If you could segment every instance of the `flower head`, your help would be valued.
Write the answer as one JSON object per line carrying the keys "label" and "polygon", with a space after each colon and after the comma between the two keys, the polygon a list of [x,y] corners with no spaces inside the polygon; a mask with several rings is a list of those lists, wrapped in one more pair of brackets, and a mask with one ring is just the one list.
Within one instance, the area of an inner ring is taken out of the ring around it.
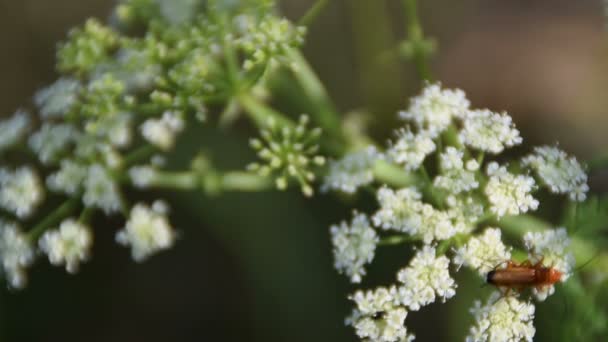
{"label": "flower head", "polygon": [[453,262],[459,267],[465,265],[478,271],[481,276],[485,277],[487,273],[504,262],[510,260],[511,256],[510,249],[503,244],[501,238],[501,230],[497,228],[487,228],[481,235],[470,238],[466,245],[456,250]]}
{"label": "flower head", "polygon": [[126,246],[130,245],[132,258],[137,262],[142,262],[152,255],[158,252],[169,248],[173,246],[175,238],[175,234],[168,222],[164,208],[157,206],[149,207],[143,204],[137,204],[132,209],[128,220],[123,230],[119,231],[116,235],[116,240],[121,244]]}
{"label": "flower head", "polygon": [[93,241],[93,237],[89,228],[83,224],[73,219],[67,219],[63,221],[58,229],[45,232],[39,240],[39,245],[41,250],[48,255],[50,263],[54,265],[60,265],[64,264],[68,273],[77,273],[80,263],[87,260],[89,256],[89,252]]}
{"label": "flower head", "polygon": [[[529,260],[534,263],[542,260],[543,265],[554,268],[563,274],[560,281],[564,282],[569,276],[574,267],[575,261],[573,254],[569,249],[570,241],[567,232],[565,228],[559,228],[543,231],[545,232],[529,232],[524,235],[524,242],[529,254]],[[533,289],[534,293],[539,300],[543,300],[554,292],[554,288],[552,284],[541,289]]]}
{"label": "flower head", "polygon": [[496,154],[501,153],[505,148],[521,144],[523,140],[519,134],[519,131],[515,128],[511,117],[505,113],[500,114],[487,110],[473,110],[467,112],[463,119],[463,127],[460,134],[460,139],[463,143],[471,148]]}
{"label": "flower head", "polygon": [[373,170],[373,166],[376,161],[383,159],[383,155],[379,153],[375,147],[371,146],[366,149],[350,153],[339,160],[333,160],[329,162],[329,169],[324,178],[324,182],[322,186],[322,191],[333,190],[338,190],[343,192],[353,194],[360,187],[371,183],[374,179]]}
{"label": "flower head", "polygon": [[471,311],[475,319],[475,323],[471,328],[469,334],[466,339],[467,342],[480,342],[493,341],[497,342],[520,341],[526,341],[531,342],[535,333],[535,329],[533,323],[535,309],[534,304],[527,302],[523,302],[512,296],[502,296],[498,292],[494,292],[488,299],[485,305],[482,306],[480,301],[476,301]]}
{"label": "flower head", "polygon": [[465,94],[462,90],[456,89],[442,89],[439,84],[431,84],[424,88],[421,94],[413,98],[408,109],[399,113],[400,118],[413,121],[416,125],[419,131],[425,132],[432,138],[436,137],[450,125],[453,117],[462,117],[469,107],[470,103],[467,99]]}
{"label": "flower head", "polygon": [[110,171],[100,164],[94,164],[89,167],[84,183],[84,188],[83,203],[88,207],[94,207],[102,209],[107,214],[119,211],[121,207],[122,203],[118,185],[113,179],[110,173]]}
{"label": "flower head", "polygon": [[338,225],[333,225],[330,229],[334,251],[335,267],[340,273],[344,273],[350,277],[352,282],[356,283],[360,282],[362,277],[365,273],[364,265],[372,261],[379,238],[365,215],[355,213],[350,225],[343,221]]}
{"label": "flower head", "polygon": [[313,190],[309,183],[315,180],[315,175],[309,168],[324,165],[325,157],[317,155],[319,147],[318,142],[321,132],[320,128],[308,129],[309,116],[302,115],[297,126],[293,127],[279,125],[274,119],[267,120],[267,128],[261,131],[262,140],[258,139],[251,139],[250,144],[257,152],[259,158],[263,160],[265,164],[253,163],[248,166],[249,170],[254,171],[263,176],[279,173],[276,182],[277,188],[282,190],[287,188],[289,178],[295,179],[300,185],[303,193],[307,196],[313,195]]}
{"label": "flower head", "polygon": [[26,235],[24,235],[16,224],[2,220],[0,220],[0,259],[2,263],[2,268],[10,286],[14,288],[21,288],[25,286],[27,282],[27,276],[24,270],[33,263],[35,255],[34,249]]}
{"label": "flower head", "polygon": [[87,175],[87,167],[71,159],[62,159],[59,170],[48,176],[46,182],[49,189],[56,192],[60,192],[69,195],[75,195],[82,187],[83,182]]}
{"label": "flower head", "polygon": [[491,205],[490,210],[499,217],[506,215],[517,215],[532,210],[537,210],[539,203],[530,193],[537,188],[533,178],[525,175],[515,175],[508,172],[505,166],[500,166],[495,162],[490,162],[487,167],[487,172],[489,179],[484,191]]}
{"label": "flower head", "polygon": [[44,123],[39,131],[32,135],[29,140],[29,147],[37,154],[39,159],[42,163],[47,165],[55,162],[60,158],[62,154],[66,153],[69,143],[73,141],[77,133],[76,129],[71,124],[52,124]]}
{"label": "flower head", "polygon": [[587,175],[581,165],[575,157],[569,156],[563,151],[556,147],[546,146],[534,148],[534,153],[526,157],[522,161],[522,165],[532,167],[542,182],[552,193],[561,194],[568,194],[570,199],[574,201],[584,201],[589,187],[587,184]]}
{"label": "flower head", "polygon": [[69,113],[77,102],[79,94],[82,88],[81,84],[77,79],[67,78],[61,78],[45,88],[40,90],[35,94],[34,101],[39,109],[39,112],[42,118],[62,117]]}
{"label": "flower head", "polygon": [[388,156],[397,163],[403,165],[406,170],[414,170],[419,168],[427,156],[434,151],[436,147],[431,137],[427,134],[423,133],[415,134],[408,130],[401,129],[397,133],[397,140],[392,145],[388,151]]}
{"label": "flower head", "polygon": [[30,126],[30,120],[29,116],[26,112],[19,110],[11,118],[3,120],[0,120],[0,153],[8,149],[14,145],[18,142],[24,137],[28,130]]}
{"label": "flower head", "polygon": [[445,256],[441,256],[437,257],[435,248],[427,245],[420,250],[416,254],[408,266],[398,272],[397,278],[403,285],[398,288],[400,302],[411,310],[417,311],[421,307],[434,302],[438,296],[445,301],[455,295],[456,283],[450,276],[449,271],[449,259]]}
{"label": "flower head", "polygon": [[440,155],[440,166],[441,170],[440,174],[435,177],[433,185],[454,195],[475,189],[480,185],[476,178],[475,173],[479,169],[479,164],[474,160],[469,160],[465,163],[463,160],[464,152],[450,146],[446,148],[445,152]]}
{"label": "flower head", "polygon": [[31,215],[35,209],[42,201],[44,197],[44,188],[41,183],[39,178],[34,169],[25,166],[19,168],[14,171],[10,171],[6,169],[0,168],[0,207],[8,210],[14,213],[18,218],[25,218]]}
{"label": "flower head", "polygon": [[164,150],[168,150],[174,146],[176,135],[184,129],[184,123],[181,112],[170,112],[168,111],[163,114],[162,118],[158,119],[149,119],[144,122],[141,127],[141,133],[144,138],[154,145]]}

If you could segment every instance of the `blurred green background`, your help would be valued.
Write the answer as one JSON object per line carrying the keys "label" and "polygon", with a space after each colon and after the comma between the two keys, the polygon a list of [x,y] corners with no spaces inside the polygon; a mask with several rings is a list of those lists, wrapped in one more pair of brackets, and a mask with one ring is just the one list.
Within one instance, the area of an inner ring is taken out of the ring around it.
{"label": "blurred green background", "polygon": [[[342,324],[351,307],[345,296],[355,288],[333,270],[328,226],[348,217],[352,208],[371,211],[374,203],[370,196],[347,200],[329,195],[306,200],[296,191],[287,193],[227,194],[210,198],[200,194],[134,193],[129,195],[147,201],[166,197],[172,205],[171,221],[182,235],[175,248],[138,265],[131,261],[128,250],[113,243],[114,232],[123,222],[97,215],[93,259],[75,276],[69,276],[61,269],[51,267],[42,259],[30,271],[30,286],[16,293],[3,288],[0,294],[0,341],[353,341],[354,333]],[[607,154],[608,102],[608,34],[601,0],[538,0],[474,0],[452,1],[420,0],[422,22],[428,34],[438,40],[439,50],[432,66],[436,77],[447,86],[464,88],[475,106],[509,111],[529,144],[560,142],[560,146],[584,159]],[[371,124],[374,134],[383,142],[395,124],[395,112],[407,104],[407,100],[420,86],[413,68],[391,52],[404,35],[403,14],[398,0],[333,0],[310,29],[304,50],[342,112],[364,109],[373,114]],[[29,104],[32,93],[54,80],[54,48],[68,30],[91,16],[106,18],[114,4],[112,0],[0,0],[0,116],[11,115],[16,108]],[[456,297],[445,305],[433,305],[407,317],[406,324],[421,341],[452,341],[464,335],[470,321],[468,309],[479,293],[479,280],[465,273]],[[188,157],[203,147],[220,167],[241,168],[254,157],[246,142],[253,129],[239,126],[223,132],[209,126],[190,130],[182,137],[171,163],[187,165]],[[381,249],[363,286],[368,287],[393,282],[396,271],[407,263],[411,250],[402,246]],[[555,340],[547,326],[567,319],[563,297],[555,296],[537,312],[538,340]],[[310,0],[281,0],[284,15],[297,20],[311,4]],[[591,175],[592,191],[606,192],[606,174]],[[296,103],[284,103],[284,107],[294,112],[301,110]]]}

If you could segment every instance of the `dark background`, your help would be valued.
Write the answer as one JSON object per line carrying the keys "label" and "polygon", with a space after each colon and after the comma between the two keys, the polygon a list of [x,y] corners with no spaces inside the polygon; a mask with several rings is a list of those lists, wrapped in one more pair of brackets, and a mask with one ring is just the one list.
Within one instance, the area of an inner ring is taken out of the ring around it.
{"label": "dark background", "polygon": [[[348,203],[331,196],[318,196],[308,201],[297,193],[228,194],[210,198],[200,194],[171,194],[158,192],[132,195],[147,200],[166,197],[173,206],[171,221],[182,233],[176,247],[139,265],[130,260],[128,250],[113,243],[114,232],[123,222],[97,216],[93,257],[75,277],[40,261],[30,271],[30,284],[24,291],[0,291],[0,341],[354,341],[352,330],[343,326],[343,318],[351,311],[346,295],[355,288],[333,270],[328,226],[349,216],[351,208],[372,209],[369,197]],[[482,0],[452,1],[424,0],[420,6],[422,22],[428,34],[438,39],[439,51],[432,66],[436,77],[446,85],[464,88],[475,106],[510,112],[527,142],[535,144],[560,142],[561,147],[585,159],[607,153],[608,64],[606,22],[601,1],[576,1]],[[413,68],[389,52],[403,37],[404,25],[400,1],[358,0],[334,0],[310,29],[305,52],[342,112],[364,107],[374,114],[373,131],[384,140],[395,121],[395,113],[419,87]],[[10,116],[16,108],[29,103],[33,92],[54,80],[54,48],[70,28],[93,16],[106,18],[115,2],[107,0],[0,0],[0,116]],[[467,290],[462,283],[457,297],[445,305],[433,305],[407,317],[406,324],[420,341],[457,340],[468,328],[468,308],[479,289],[475,282]],[[253,157],[242,134],[205,128],[182,138],[174,162],[179,164],[189,151],[205,145],[220,165],[240,167]],[[381,249],[364,286],[393,282],[395,271],[407,263],[409,250],[396,247]],[[280,2],[286,16],[295,20],[309,8],[311,1],[293,0]],[[602,175],[596,175],[592,181],[594,191],[603,191]],[[559,314],[539,319],[560,320]]]}

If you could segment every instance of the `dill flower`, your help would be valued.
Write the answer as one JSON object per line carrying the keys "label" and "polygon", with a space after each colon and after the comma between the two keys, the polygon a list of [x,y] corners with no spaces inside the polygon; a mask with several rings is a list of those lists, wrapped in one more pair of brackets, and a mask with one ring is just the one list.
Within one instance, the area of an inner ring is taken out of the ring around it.
{"label": "dill flower", "polygon": [[[547,265],[556,269],[562,273],[561,281],[564,282],[569,277],[572,270],[574,268],[575,260],[573,255],[569,248],[570,244],[570,239],[565,228],[561,228],[547,230],[542,232],[529,232],[524,235],[524,242],[529,254],[529,260],[533,263],[539,262],[541,257],[543,265]],[[538,289],[534,288],[533,292],[538,299],[542,301],[548,296],[554,293],[554,286],[553,285]]]}
{"label": "dill flower", "polygon": [[412,99],[408,109],[399,113],[399,117],[405,120],[409,120],[414,122],[419,131],[424,132],[432,138],[436,137],[446,129],[451,123],[453,117],[462,117],[469,108],[470,104],[462,90],[456,89],[442,89],[439,84],[430,84],[423,89],[421,94]]}
{"label": "dill flower", "polygon": [[39,240],[39,246],[42,251],[47,254],[51,264],[56,265],[65,265],[67,272],[72,274],[78,271],[80,263],[86,261],[89,256],[91,246],[93,242],[93,237],[89,227],[73,219],[66,219],[60,225],[58,229],[46,231]]}
{"label": "dill flower", "polygon": [[463,126],[459,138],[463,143],[471,148],[496,154],[500,153],[507,147],[511,147],[522,143],[523,140],[519,134],[519,132],[515,127],[511,117],[505,113],[495,113],[489,110],[473,110],[466,112],[463,118]]}
{"label": "dill flower", "polygon": [[546,186],[552,193],[561,194],[567,194],[571,200],[580,202],[586,200],[586,194],[589,189],[587,182],[587,175],[582,167],[575,157],[570,156],[556,147],[546,146],[543,146],[534,148],[534,153],[522,159],[522,165],[531,167],[536,173],[544,186]]}
{"label": "dill flower", "polygon": [[30,136],[29,143],[30,148],[37,154],[39,159],[42,163],[47,165],[56,162],[65,152],[77,133],[76,129],[71,124],[54,124],[44,123],[39,131]]}
{"label": "dill flower", "polygon": [[256,172],[262,176],[268,176],[274,173],[278,175],[275,181],[278,190],[286,190],[290,177],[299,183],[304,195],[313,196],[313,190],[310,184],[316,177],[310,169],[314,166],[321,166],[325,164],[325,158],[317,154],[319,149],[318,141],[321,134],[321,128],[308,129],[309,117],[306,115],[301,115],[297,127],[281,126],[272,118],[268,120],[266,129],[261,130],[260,134],[263,139],[250,139],[250,146],[257,151],[258,156],[264,163],[253,163],[248,165],[248,170]]}
{"label": "dill flower", "polygon": [[47,177],[46,183],[49,189],[56,192],[64,193],[68,195],[74,195],[82,188],[82,184],[87,174],[87,167],[71,159],[62,159],[59,170]]}
{"label": "dill flower", "polygon": [[12,147],[24,137],[28,130],[30,126],[30,119],[28,113],[22,110],[18,110],[10,119],[0,120],[0,153]]}
{"label": "dill flower", "polygon": [[397,278],[403,285],[398,288],[398,297],[401,303],[406,306],[411,310],[416,311],[421,307],[434,302],[438,296],[444,301],[454,296],[457,285],[454,280],[450,277],[449,270],[450,260],[445,256],[441,256],[437,257],[435,248],[426,244],[412,259],[407,267],[398,272]]}
{"label": "dill flower", "polygon": [[131,254],[133,259],[137,262],[143,262],[149,257],[156,253],[174,246],[175,235],[167,219],[165,210],[159,210],[159,206],[154,206],[151,208],[143,204],[136,204],[132,209],[128,220],[124,228],[116,234],[116,241],[121,244],[127,246],[131,246]]}
{"label": "dill flower", "polygon": [[489,179],[484,191],[491,205],[490,209],[496,216],[500,217],[506,215],[516,215],[525,213],[530,210],[537,210],[539,203],[530,193],[537,188],[533,178],[525,175],[515,175],[508,172],[505,166],[500,166],[495,162],[490,162],[487,167],[487,173]]}
{"label": "dill flower", "polygon": [[44,119],[51,118],[58,118],[63,117],[72,110],[77,102],[82,86],[78,80],[68,77],[61,77],[52,84],[38,91],[34,97],[34,101],[38,108],[40,116]]}
{"label": "dill flower", "polygon": [[321,188],[323,191],[336,190],[351,194],[356,192],[359,187],[372,183],[374,179],[373,170],[374,163],[379,160],[383,159],[383,155],[379,153],[374,146],[370,146],[365,149],[347,154],[341,160],[330,160],[328,164],[329,169],[323,180],[323,184]]}
{"label": "dill flower", "polygon": [[466,338],[466,342],[481,342],[490,341],[494,342],[523,341],[532,341],[536,331],[533,325],[535,306],[530,302],[523,302],[512,296],[501,296],[499,292],[494,292],[488,299],[486,303],[482,306],[480,301],[476,301],[470,311],[474,315],[475,322]]}
{"label": "dill flower", "polygon": [[453,263],[459,267],[465,265],[474,269],[483,277],[496,267],[500,265],[506,260],[510,260],[511,256],[510,249],[504,245],[501,239],[501,230],[497,228],[486,228],[482,234],[470,238],[466,244],[456,250],[453,260]]}
{"label": "dill flower", "polygon": [[14,288],[23,288],[27,282],[27,276],[24,270],[33,263],[35,255],[33,247],[26,235],[22,233],[19,227],[14,223],[5,221],[0,219],[0,259],[2,262],[2,269],[7,280],[10,286]]}
{"label": "dill flower", "polygon": [[101,209],[107,214],[109,214],[120,211],[122,204],[122,202],[117,183],[113,179],[109,170],[100,164],[93,164],[88,169],[86,177],[84,181],[84,188],[83,203],[88,207],[95,207]]}
{"label": "dill flower", "polygon": [[427,155],[433,152],[436,148],[435,144],[430,136],[424,133],[415,134],[408,130],[400,129],[402,130],[397,131],[397,140],[392,145],[388,151],[388,156],[397,163],[403,165],[406,170],[414,170],[419,168],[422,164]]}
{"label": "dill flower", "polygon": [[335,262],[335,267],[340,273],[344,273],[351,278],[351,282],[356,283],[360,282],[365,273],[364,265],[372,261],[379,238],[370,223],[366,215],[355,213],[350,225],[343,221],[338,225],[331,225],[330,230],[332,238],[333,250]]}
{"label": "dill flower", "polygon": [[19,218],[24,218],[28,217],[33,213],[35,209],[42,201],[44,197],[44,189],[36,172],[31,167],[23,166],[14,171],[10,171],[0,167],[0,207],[13,212]]}

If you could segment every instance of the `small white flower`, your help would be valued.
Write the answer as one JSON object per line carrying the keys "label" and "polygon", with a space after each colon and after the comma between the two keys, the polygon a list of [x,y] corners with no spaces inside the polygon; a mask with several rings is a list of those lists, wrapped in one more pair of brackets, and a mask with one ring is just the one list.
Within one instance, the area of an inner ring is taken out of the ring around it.
{"label": "small white flower", "polygon": [[533,323],[535,308],[531,302],[523,302],[512,296],[501,296],[499,292],[494,292],[488,299],[485,305],[482,306],[480,301],[476,301],[471,311],[475,319],[475,323],[471,328],[469,334],[466,338],[466,342],[484,342],[488,341],[495,342],[526,341],[531,342],[535,334],[535,329]]}
{"label": "small white flower", "polygon": [[44,164],[49,164],[57,161],[61,154],[65,153],[70,142],[73,141],[77,133],[76,129],[71,124],[52,124],[44,123],[39,131],[32,135],[29,140],[29,146],[37,154],[40,161]]}
{"label": "small white flower", "polygon": [[74,195],[82,188],[82,184],[87,174],[87,167],[69,159],[63,159],[60,165],[60,169],[56,172],[48,176],[46,182],[49,189],[56,192],[60,192],[69,195]]}
{"label": "small white flower", "polygon": [[464,152],[450,146],[440,156],[440,163],[441,173],[434,178],[434,185],[452,194],[457,194],[475,189],[479,186],[479,182],[476,180],[475,171],[477,171],[479,167],[478,163],[474,160],[469,160],[465,163],[463,160]]}
{"label": "small white flower", "polygon": [[366,274],[364,265],[369,263],[373,260],[375,251],[379,238],[375,231],[372,227],[366,215],[355,213],[350,225],[343,221],[338,225],[332,225],[330,229],[332,240],[335,263],[334,264],[339,273],[344,273],[351,278],[351,282],[356,283],[361,281],[362,276]]}
{"label": "small white flower", "polygon": [[184,127],[184,123],[180,113],[176,112],[165,112],[161,119],[149,119],[144,122],[141,127],[141,135],[152,144],[164,150],[172,148],[175,142],[176,135],[182,131]]}
{"label": "small white flower", "polygon": [[484,207],[480,200],[475,197],[469,196],[461,197],[463,196],[458,197],[451,195],[446,198],[446,203],[449,208],[448,213],[454,222],[465,225],[463,228],[456,229],[460,232],[467,233],[473,230],[480,219],[484,214]]}
{"label": "small white flower", "polygon": [[514,125],[510,116],[505,113],[495,113],[489,110],[478,110],[468,111],[463,120],[463,127],[460,134],[460,140],[466,145],[479,150],[489,152],[495,154],[501,153],[507,147],[511,147],[522,143],[522,139]]}
{"label": "small white flower", "polygon": [[12,212],[19,218],[25,218],[31,215],[35,209],[42,201],[44,197],[44,189],[34,169],[27,167],[21,167],[13,172],[3,168],[0,169],[0,206]]}
{"label": "small white flower", "polygon": [[81,85],[79,81],[71,78],[60,78],[52,84],[36,93],[34,99],[35,104],[38,106],[40,114],[43,118],[58,117],[62,117],[71,110],[74,105],[78,100],[79,93],[81,89]]}
{"label": "small white flower", "polygon": [[386,187],[378,189],[377,198],[381,208],[375,213],[372,219],[375,226],[407,233],[420,238],[427,244],[435,240],[444,240],[450,238],[460,231],[462,227],[454,225],[450,213],[434,209],[430,204],[423,203],[421,200],[421,195],[415,188],[407,188],[401,189],[396,192]]}
{"label": "small white flower", "polygon": [[366,341],[397,341],[401,342],[414,340],[414,336],[408,333],[404,323],[407,313],[406,308],[399,306],[399,301],[396,288],[394,286],[389,289],[382,287],[364,292],[359,290],[349,298],[355,302],[357,306],[351,318],[347,319],[347,324],[351,325],[355,328],[357,336],[367,339]]}
{"label": "small white flower", "polygon": [[112,115],[104,116],[88,122],[86,126],[87,132],[106,139],[108,143],[114,147],[121,148],[127,147],[131,142],[133,137],[132,126],[133,117],[131,113],[120,112]]}
{"label": "small white flower", "polygon": [[156,170],[150,166],[144,165],[142,166],[135,166],[130,168],[128,172],[132,183],[136,188],[144,189],[150,186],[156,175]]}
{"label": "small white flower", "polygon": [[[529,260],[533,263],[537,263],[542,257],[542,265],[550,267],[562,273],[561,282],[566,281],[575,266],[575,260],[573,255],[569,248],[570,242],[566,229],[561,228],[547,230],[543,232],[529,232],[524,235],[524,242],[529,254]],[[554,292],[554,286],[552,285],[539,289],[534,288],[533,291],[537,298],[542,301]]]}
{"label": "small white flower", "polygon": [[0,120],[0,153],[6,150],[11,147],[18,142],[24,137],[28,130],[30,126],[30,119],[28,114],[24,111],[18,110],[10,119]]}
{"label": "small white flower", "polygon": [[50,263],[54,265],[61,265],[65,264],[66,269],[68,273],[77,273],[80,263],[88,259],[91,246],[93,242],[93,237],[89,227],[73,219],[67,219],[63,221],[58,229],[45,232],[38,242],[41,250],[48,255]]}
{"label": "small white flower", "polygon": [[487,228],[481,235],[470,238],[466,245],[456,250],[453,262],[460,268],[463,264],[478,271],[481,276],[485,277],[487,273],[511,258],[510,248],[506,248],[501,239],[501,230],[497,228]]}
{"label": "small white flower", "polygon": [[423,133],[415,134],[408,130],[401,129],[397,133],[397,140],[392,145],[388,151],[388,156],[397,163],[403,165],[407,171],[418,169],[423,162],[427,155],[433,152],[436,148],[435,144],[429,135]]}
{"label": "small white flower", "polygon": [[435,248],[427,245],[425,245],[422,250],[418,251],[407,267],[399,271],[397,275],[397,280],[404,285],[398,288],[400,302],[411,310],[417,311],[421,307],[434,302],[438,296],[444,301],[454,296],[457,285],[454,280],[450,277],[449,270],[449,259],[445,256],[441,256],[437,257]]}
{"label": "small white flower", "polygon": [[88,207],[94,207],[102,209],[107,214],[118,212],[121,208],[122,203],[118,185],[112,178],[112,176],[106,168],[99,164],[94,164],[89,167],[84,183],[84,188],[83,203]]}
{"label": "small white flower", "polygon": [[374,179],[373,170],[374,163],[379,160],[384,159],[374,146],[369,146],[368,148],[348,154],[339,160],[331,160],[329,163],[329,169],[324,178],[324,183],[322,186],[322,191],[326,191],[331,189],[340,191],[351,194],[356,192],[359,187],[372,183]]}
{"label": "small white flower", "polygon": [[33,263],[34,259],[34,250],[26,235],[21,232],[19,227],[13,223],[0,220],[0,257],[4,274],[10,286],[14,288],[23,288],[27,282],[27,277],[25,269]]}
{"label": "small white flower", "polygon": [[525,175],[515,175],[508,172],[504,166],[500,166],[495,162],[490,162],[487,167],[487,172],[489,179],[485,189],[485,193],[491,205],[490,210],[499,217],[506,215],[516,215],[524,213],[530,210],[537,210],[539,203],[530,193],[537,188],[533,178]]}
{"label": "small white flower", "polygon": [[143,204],[136,204],[132,209],[128,220],[123,230],[119,231],[116,235],[116,241],[123,245],[130,245],[132,257],[136,262],[142,262],[152,255],[158,252],[172,247],[175,239],[175,235],[164,213],[157,212]]}
{"label": "small white flower", "polygon": [[440,85],[436,84],[432,84],[424,88],[421,94],[411,100],[408,110],[399,113],[399,117],[403,119],[415,122],[419,130],[425,132],[432,138],[436,137],[448,127],[452,121],[452,117],[462,117],[469,107],[470,103],[466,98],[465,94],[462,90],[456,89],[441,89]]}
{"label": "small white flower", "polygon": [[522,160],[522,165],[532,167],[542,182],[552,193],[561,194],[568,194],[571,200],[580,202],[585,200],[586,194],[589,189],[587,182],[587,175],[582,167],[575,157],[569,155],[556,147],[546,146],[534,148],[534,153],[526,157]]}

